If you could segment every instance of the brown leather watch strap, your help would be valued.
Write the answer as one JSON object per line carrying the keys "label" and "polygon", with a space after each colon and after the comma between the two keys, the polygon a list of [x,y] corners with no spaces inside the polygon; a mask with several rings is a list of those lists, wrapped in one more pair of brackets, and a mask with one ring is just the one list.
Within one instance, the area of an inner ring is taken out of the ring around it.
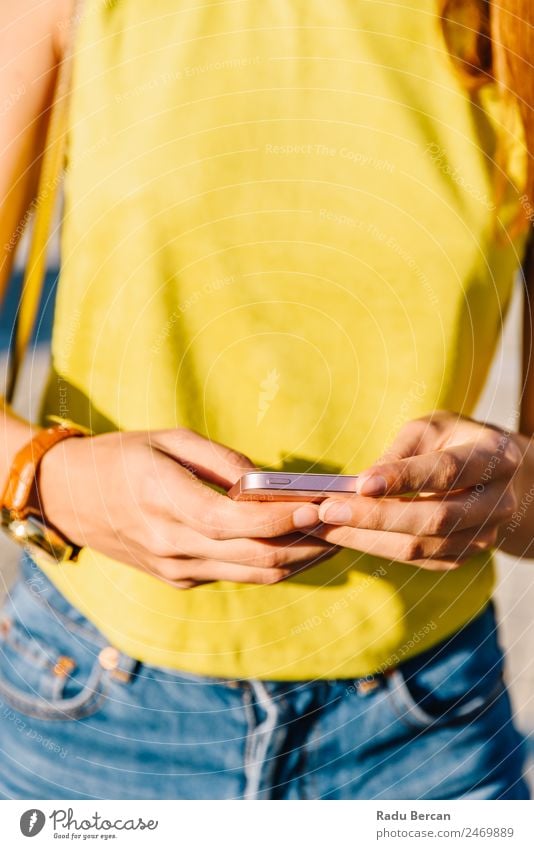
{"label": "brown leather watch strap", "polygon": [[11,467],[7,484],[2,497],[1,507],[5,510],[9,511],[13,519],[24,519],[28,513],[28,504],[39,465],[46,452],[59,442],[67,438],[85,436],[86,433],[73,427],[55,426],[41,430],[16,454]]}

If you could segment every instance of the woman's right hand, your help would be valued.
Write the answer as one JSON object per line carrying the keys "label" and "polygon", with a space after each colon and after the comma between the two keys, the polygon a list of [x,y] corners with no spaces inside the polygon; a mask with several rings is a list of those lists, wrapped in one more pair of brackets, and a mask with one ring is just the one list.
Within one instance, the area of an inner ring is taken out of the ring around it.
{"label": "woman's right hand", "polygon": [[275,583],[332,555],[336,547],[301,532],[318,525],[318,511],[312,504],[235,502],[207,485],[203,481],[228,489],[245,472],[256,467],[245,457],[186,428],[146,432],[115,432],[91,437],[64,440],[49,451],[40,464],[37,491],[41,509],[47,521],[77,545],[90,547],[113,559],[138,567],[180,588],[189,588],[205,582],[223,580],[256,584]]}

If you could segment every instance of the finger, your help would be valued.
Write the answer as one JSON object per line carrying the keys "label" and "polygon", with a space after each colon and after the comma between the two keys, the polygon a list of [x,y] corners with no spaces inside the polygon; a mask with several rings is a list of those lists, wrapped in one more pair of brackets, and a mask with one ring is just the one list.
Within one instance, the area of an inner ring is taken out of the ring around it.
{"label": "finger", "polygon": [[439,572],[454,571],[469,562],[469,558],[462,559],[452,558],[445,558],[441,559],[429,559],[413,561],[409,564],[423,569],[426,571],[435,571]]}
{"label": "finger", "polygon": [[[184,560],[170,559],[158,561],[157,570],[163,579],[173,583],[193,580],[210,582],[217,581],[227,581],[239,583],[266,585],[278,583],[305,567],[301,564],[298,568],[284,568],[274,567],[269,569],[213,560]],[[315,561],[311,565],[317,565]]]}
{"label": "finger", "polygon": [[361,496],[339,499],[327,499],[319,507],[319,518],[326,524],[338,524],[373,530],[393,531],[418,535],[436,535],[443,536],[453,532],[486,524],[502,524],[510,519],[517,506],[517,499],[511,486],[505,487],[502,481],[494,481],[485,486],[481,484],[470,489],[444,496],[422,496],[411,499],[393,497],[376,499]]}
{"label": "finger", "polygon": [[392,561],[407,562],[446,558],[465,559],[493,546],[497,536],[497,529],[493,528],[476,533],[471,529],[457,533],[445,538],[416,536],[409,534],[389,533],[324,525],[317,533],[318,537],[333,544],[363,552]]}
{"label": "finger", "polygon": [[[240,538],[271,538],[315,527],[319,524],[317,506],[312,504],[297,504],[290,502],[238,502],[214,490],[174,460],[160,453],[154,467],[154,475],[146,479],[143,495],[144,500],[152,512],[157,511],[161,516],[190,527],[207,537],[218,540]],[[147,545],[148,549],[158,552],[160,547],[157,539],[154,539],[155,547]]]}
{"label": "finger", "polygon": [[401,429],[399,436],[404,430],[411,431],[415,427],[418,437],[418,441],[411,452],[403,454],[409,456],[416,453],[420,454],[445,448],[454,444],[460,444],[475,440],[481,436],[483,428],[493,428],[500,433],[499,429],[487,423],[483,425],[474,419],[445,410],[436,410],[431,414],[408,422]]}
{"label": "finger", "polygon": [[191,430],[179,428],[149,434],[150,445],[171,457],[200,478],[226,488],[230,487],[246,472],[256,468],[248,457],[222,444],[205,438]]}
{"label": "finger", "polygon": [[297,504],[289,502],[237,502],[208,487],[170,459],[166,465],[159,463],[156,498],[165,499],[165,505],[174,520],[191,527],[203,535],[217,540],[241,538],[270,538],[284,536],[295,531],[317,526],[319,522],[317,506],[310,504]]}
{"label": "finger", "polygon": [[297,566],[302,563],[311,563],[328,553],[333,554],[335,547],[312,536],[305,537],[296,533],[274,539],[261,540],[257,539],[213,540],[182,524],[177,534],[175,527],[171,526],[166,534],[169,557],[184,555],[198,559],[209,559],[265,568]]}
{"label": "finger", "polygon": [[145,558],[136,557],[129,560],[122,561],[130,567],[142,572],[147,573],[160,580],[178,589],[189,589],[211,582],[207,580],[198,580],[184,579],[179,581],[175,581],[163,576],[163,574],[159,571],[157,562],[151,565]]}
{"label": "finger", "polygon": [[428,427],[428,421],[421,419],[416,419],[408,422],[402,426],[392,441],[377,461],[375,465],[391,462],[417,454],[420,450],[420,446]]}
{"label": "finger", "polygon": [[517,468],[519,451],[513,442],[494,431],[486,430],[484,439],[400,460],[396,462],[376,465],[359,476],[358,483],[358,494],[371,496],[388,495],[416,492],[444,492],[472,487],[478,483],[512,476]]}
{"label": "finger", "polygon": [[213,583],[213,581],[205,580],[193,580],[189,579],[177,580],[171,580],[162,576],[159,572],[149,570],[152,575],[161,581],[176,589],[185,590],[193,589],[199,586],[203,586],[207,584]]}

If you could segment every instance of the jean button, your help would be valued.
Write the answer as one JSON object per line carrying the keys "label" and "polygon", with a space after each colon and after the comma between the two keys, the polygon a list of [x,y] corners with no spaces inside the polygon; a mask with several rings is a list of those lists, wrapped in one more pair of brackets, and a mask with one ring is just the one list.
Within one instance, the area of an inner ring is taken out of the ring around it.
{"label": "jean button", "polygon": [[101,650],[98,656],[99,662],[102,668],[108,671],[112,671],[118,668],[120,658],[120,654],[118,650],[112,646],[107,646]]}

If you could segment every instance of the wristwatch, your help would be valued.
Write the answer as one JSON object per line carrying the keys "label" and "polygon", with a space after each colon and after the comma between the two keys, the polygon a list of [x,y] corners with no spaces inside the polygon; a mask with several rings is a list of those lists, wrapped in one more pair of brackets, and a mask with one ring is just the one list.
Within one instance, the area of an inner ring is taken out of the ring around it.
{"label": "wristwatch", "polygon": [[55,564],[69,560],[75,560],[80,550],[78,546],[66,539],[55,529],[47,525],[41,513],[29,503],[40,462],[48,450],[61,441],[68,438],[86,436],[91,432],[68,422],[42,429],[16,454],[10,470],[8,480],[1,501],[1,523],[4,530],[9,536],[25,548],[30,555],[34,554],[50,564]]}

